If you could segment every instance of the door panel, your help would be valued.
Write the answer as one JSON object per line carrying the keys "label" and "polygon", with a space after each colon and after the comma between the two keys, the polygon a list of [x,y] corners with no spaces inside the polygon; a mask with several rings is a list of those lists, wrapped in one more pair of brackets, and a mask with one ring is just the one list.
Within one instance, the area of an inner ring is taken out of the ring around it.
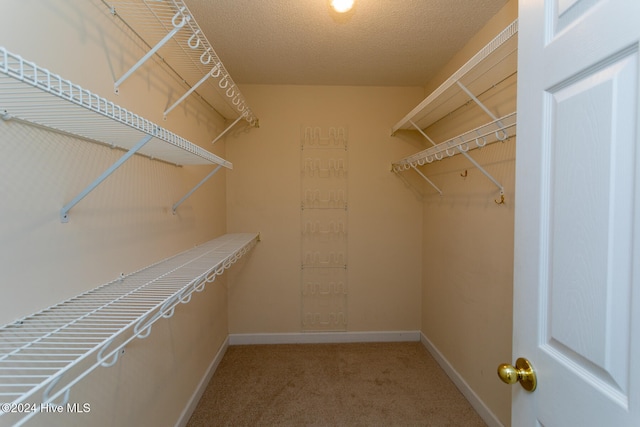
{"label": "door panel", "polygon": [[633,120],[635,97],[625,96],[627,91],[636,92],[637,55],[635,51],[613,61],[608,59],[577,78],[562,82],[546,93],[547,122],[542,126],[552,131],[543,141],[548,157],[545,196],[549,201],[548,258],[547,270],[543,275],[541,312],[546,313],[541,330],[542,348],[549,360],[547,369],[569,372],[571,377],[556,384],[558,393],[570,393],[572,387],[592,387],[603,396],[627,409],[628,403],[630,301],[632,282],[631,233],[633,222],[635,132]]}
{"label": "door panel", "polygon": [[518,135],[516,161],[516,209],[514,291],[514,357],[528,357],[537,372],[539,389],[532,393],[514,389],[513,426],[635,426],[640,425],[640,372],[637,366],[640,356],[640,226],[640,155],[638,131],[640,2],[636,0],[519,0]]}
{"label": "door panel", "polygon": [[547,32],[552,38],[556,36],[566,28],[573,23],[580,20],[591,8],[602,0],[558,0],[557,5],[552,2],[548,2],[548,13],[552,18],[547,21],[548,28]]}
{"label": "door panel", "polygon": [[579,368],[583,375],[590,375],[623,392],[627,391],[630,309],[632,261],[630,257],[634,190],[633,160],[635,151],[633,118],[634,98],[621,91],[636,90],[637,52],[633,53],[548,93],[547,102],[553,132],[546,141],[549,169],[547,196],[550,200],[549,264],[543,310],[547,313],[544,343]]}

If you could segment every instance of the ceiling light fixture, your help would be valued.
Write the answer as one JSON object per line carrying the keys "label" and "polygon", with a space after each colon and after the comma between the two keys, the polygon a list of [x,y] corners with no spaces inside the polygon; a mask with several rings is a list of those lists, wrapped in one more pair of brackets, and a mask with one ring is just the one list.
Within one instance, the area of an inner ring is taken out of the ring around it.
{"label": "ceiling light fixture", "polygon": [[331,0],[330,5],[331,3],[331,6],[336,12],[341,13],[345,13],[352,9],[354,2],[354,0]]}

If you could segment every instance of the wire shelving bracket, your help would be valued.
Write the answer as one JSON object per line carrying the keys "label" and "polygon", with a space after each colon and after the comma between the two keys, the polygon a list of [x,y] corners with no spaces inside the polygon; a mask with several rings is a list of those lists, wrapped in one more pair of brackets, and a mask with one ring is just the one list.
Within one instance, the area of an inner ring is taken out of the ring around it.
{"label": "wire shelving bracket", "polygon": [[[154,46],[120,78],[114,83],[114,91],[119,94],[119,88],[121,84],[145,63],[150,58],[163,46],[176,35],[178,31],[184,27],[187,21],[191,19],[189,15],[184,15],[184,7],[183,9],[175,13],[171,21],[173,29]],[[115,8],[112,8],[112,13],[115,13]],[[179,23],[177,23],[177,19],[181,19]]]}
{"label": "wire shelving bracket", "polygon": [[69,218],[69,211],[135,153],[178,165],[216,165],[231,169],[233,165],[229,162],[144,118],[125,109],[29,61],[0,47],[0,114],[5,121],[14,120],[20,121],[125,150],[125,154],[85,189],[61,209],[60,216],[62,222],[67,222]]}
{"label": "wire shelving bracket", "polygon": [[0,328],[0,401],[34,409],[20,413],[0,411],[0,425],[20,426],[49,405],[67,405],[70,389],[97,368],[114,366],[128,344],[137,338],[147,338],[155,321],[173,316],[176,306],[188,303],[194,294],[200,292],[256,245],[260,238],[258,233],[227,234],[128,275],[122,275],[113,281]]}
{"label": "wire shelving bracket", "polygon": [[194,187],[177,202],[172,206],[172,213],[175,215],[178,207],[188,198],[199,188],[214,175],[220,170],[221,166],[222,165],[218,165],[217,167],[206,176]]}
{"label": "wire shelving bracket", "polygon": [[68,215],[69,211],[114,172],[118,168],[132,156],[137,152],[147,143],[151,140],[152,135],[147,135],[140,140],[135,146],[128,151],[118,160],[79,194],[62,208],[60,214],[61,222],[65,223],[69,220]]}
{"label": "wire shelving bracket", "polygon": [[[151,57],[162,49],[162,56],[180,76],[190,88],[163,112],[165,117],[196,90],[205,99],[212,105],[217,105],[211,100],[220,98],[224,99],[227,106],[252,126],[258,126],[258,120],[247,104],[242,94],[184,2],[177,0],[150,1],[146,0],[114,0],[108,2],[112,14],[123,20],[151,49],[114,84],[116,92],[122,83]],[[227,118],[230,114],[220,113]]]}

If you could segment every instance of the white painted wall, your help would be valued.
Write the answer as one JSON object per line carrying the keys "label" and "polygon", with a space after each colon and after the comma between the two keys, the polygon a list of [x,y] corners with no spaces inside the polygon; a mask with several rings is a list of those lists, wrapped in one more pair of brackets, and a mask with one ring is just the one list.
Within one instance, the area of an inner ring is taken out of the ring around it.
{"label": "white painted wall", "polygon": [[420,281],[421,205],[413,192],[390,171],[391,162],[411,153],[412,147],[389,136],[393,122],[417,103],[423,95],[422,88],[278,86],[247,85],[242,87],[243,92],[251,101],[252,109],[260,118],[260,128],[255,132],[238,135],[236,140],[230,138],[227,147],[228,158],[234,162],[235,170],[228,178],[228,226],[230,232],[246,229],[260,230],[262,241],[229,289],[230,333],[288,333],[301,331],[301,165],[300,126],[320,126],[326,133],[329,126],[344,126],[348,128],[348,331],[417,331],[420,324]]}

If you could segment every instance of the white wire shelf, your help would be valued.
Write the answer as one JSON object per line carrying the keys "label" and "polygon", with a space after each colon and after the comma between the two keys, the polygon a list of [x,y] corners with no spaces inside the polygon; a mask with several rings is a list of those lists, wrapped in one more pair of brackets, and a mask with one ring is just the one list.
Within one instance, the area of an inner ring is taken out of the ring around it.
{"label": "white wire shelf", "polygon": [[[400,129],[417,131],[431,143],[432,147],[392,163],[392,171],[396,173],[412,169],[433,187],[442,196],[442,190],[424,174],[418,167],[434,161],[460,154],[464,156],[500,190],[500,201],[496,200],[497,204],[504,204],[504,187],[476,161],[467,152],[497,141],[504,141],[515,134],[517,112],[498,118],[478,97],[495,87],[517,73],[517,39],[518,23],[516,19],[485,46],[392,128],[392,136]],[[472,101],[490,117],[492,121],[439,144],[435,143],[424,130],[441,119]]]}
{"label": "white wire shelf", "polygon": [[61,223],[69,222],[69,211],[131,157],[137,154],[179,165],[217,164],[218,166],[171,208],[173,213],[190,195],[210,178],[222,167],[232,169],[232,164],[177,135],[59,76],[0,47],[0,118],[7,120],[17,120],[128,151],[124,155],[60,210]]}
{"label": "white wire shelf", "polygon": [[232,169],[232,164],[177,135],[61,77],[0,47],[0,116],[6,120],[14,118],[51,129],[127,150],[131,149],[145,136],[153,137],[137,153],[178,165],[197,164],[216,164]]}
{"label": "white wire shelf", "polygon": [[155,321],[172,316],[177,305],[190,302],[194,293],[203,291],[206,285],[214,280],[256,245],[259,240],[257,232],[225,235],[94,289],[0,328],[0,402],[6,402],[12,407],[28,409],[19,413],[0,411],[0,425],[20,426],[48,405],[66,405],[70,389],[96,368],[113,366],[127,344],[137,338],[147,338]]}
{"label": "white wire shelf", "polygon": [[424,129],[458,108],[469,102],[469,94],[459,85],[461,84],[472,93],[479,95],[510,76],[517,72],[517,41],[518,21],[515,20],[419,104],[412,110],[392,128],[392,135],[402,129],[406,130],[415,128],[412,122],[420,128]]}
{"label": "white wire shelf", "polygon": [[[127,72],[131,73],[150,56],[156,53],[177,72],[190,88],[184,95],[176,100],[174,104],[165,111],[165,116],[195,90],[211,105],[226,118],[238,116],[244,118],[251,126],[257,126],[258,121],[242,94],[184,2],[177,0],[105,0],[111,9],[112,13],[124,21],[152,50]],[[128,76],[126,72],[115,84],[116,91]]]}
{"label": "white wire shelf", "polygon": [[398,172],[431,163],[437,160],[454,156],[454,155],[467,152],[497,142],[503,142],[515,135],[517,117],[517,113],[513,112],[498,119],[464,133],[434,146],[392,163],[393,171]]}

